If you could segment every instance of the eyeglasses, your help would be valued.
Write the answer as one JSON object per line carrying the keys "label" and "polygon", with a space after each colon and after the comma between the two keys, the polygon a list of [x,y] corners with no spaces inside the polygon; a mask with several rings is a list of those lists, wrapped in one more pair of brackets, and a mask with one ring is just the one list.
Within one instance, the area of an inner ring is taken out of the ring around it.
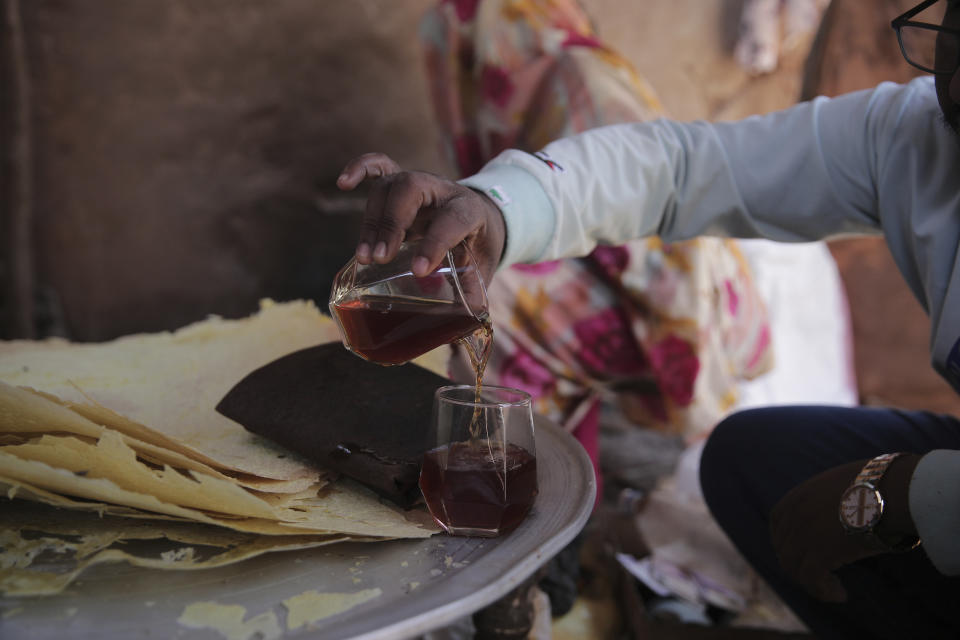
{"label": "eyeglasses", "polygon": [[937,25],[913,21],[909,19],[941,0],[927,0],[894,19],[890,24],[896,32],[902,54],[908,63],[926,72],[936,74],[953,74],[960,66],[960,30],[948,28]]}

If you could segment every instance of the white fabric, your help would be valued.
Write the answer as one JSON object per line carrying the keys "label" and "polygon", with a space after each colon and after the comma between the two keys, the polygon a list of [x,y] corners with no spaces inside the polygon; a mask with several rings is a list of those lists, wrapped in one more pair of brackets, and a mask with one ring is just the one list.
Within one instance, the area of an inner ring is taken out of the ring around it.
{"label": "white fabric", "polygon": [[[502,208],[508,229],[508,261],[533,262],[587,254],[599,241],[617,244],[633,238],[656,234],[671,242],[705,234],[795,242],[816,240],[843,233],[883,233],[903,276],[932,319],[931,355],[935,369],[956,387],[960,387],[960,269],[957,250],[960,239],[960,144],[942,123],[931,77],[900,85],[885,83],[876,88],[832,99],[821,98],[778,112],[730,123],[680,123],[666,120],[604,127],[552,143],[536,155],[507,150],[464,184],[484,190],[497,185],[512,203]],[[938,568],[960,566],[960,534],[923,526],[930,503],[910,503],[932,561]],[[507,166],[520,168],[536,180],[511,181]],[[958,503],[960,485],[952,484],[950,504]],[[960,451],[949,453],[955,466],[960,465]],[[484,175],[497,170],[493,183]]]}
{"label": "white fabric", "polygon": [[858,393],[853,365],[852,340],[848,306],[840,274],[832,255],[824,242],[786,244],[763,240],[743,240],[738,244],[751,266],[755,285],[767,307],[775,365],[769,372],[738,384],[738,400],[734,409],[779,405],[818,404],[852,406],[858,404]]}

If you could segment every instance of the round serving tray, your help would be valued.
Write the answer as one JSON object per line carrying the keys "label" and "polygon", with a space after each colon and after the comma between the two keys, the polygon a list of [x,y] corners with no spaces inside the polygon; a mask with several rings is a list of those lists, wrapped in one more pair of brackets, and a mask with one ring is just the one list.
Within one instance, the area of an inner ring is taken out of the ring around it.
{"label": "round serving tray", "polygon": [[[539,494],[527,518],[515,531],[498,538],[463,538],[439,534],[427,539],[366,543],[343,543],[309,550],[271,553],[222,568],[194,571],[159,571],[118,564],[92,566],[63,593],[52,597],[0,598],[0,637],[24,639],[76,639],[235,638],[246,639],[299,638],[394,640],[428,632],[470,614],[510,592],[571,541],[584,526],[592,510],[596,489],[591,461],[577,441],[549,421],[537,417],[536,434]],[[291,629],[283,601],[313,591],[323,594],[378,594],[346,611]],[[245,626],[196,628],[180,621],[188,606],[199,602],[242,606]],[[270,623],[257,632],[257,616],[265,616]]]}

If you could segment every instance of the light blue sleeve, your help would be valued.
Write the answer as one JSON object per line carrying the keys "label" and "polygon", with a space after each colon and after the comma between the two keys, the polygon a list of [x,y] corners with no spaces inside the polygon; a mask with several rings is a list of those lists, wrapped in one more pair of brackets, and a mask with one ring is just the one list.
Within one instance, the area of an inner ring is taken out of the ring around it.
{"label": "light blue sleeve", "polygon": [[491,163],[479,174],[460,181],[460,183],[483,192],[495,202],[504,215],[507,231],[506,243],[501,260],[500,267],[525,262],[535,262],[545,254],[546,246],[553,234],[555,218],[551,203],[536,178],[528,170],[506,163]]}
{"label": "light blue sleeve", "polygon": [[821,98],[778,112],[730,123],[658,121],[607,126],[554,142],[534,155],[510,149],[497,157],[478,174],[461,182],[474,188],[503,194],[500,204],[507,222],[508,242],[504,263],[531,262],[585,255],[598,243],[616,244],[654,234],[671,241],[706,235],[769,239],[790,242],[812,241],[844,233],[879,233],[876,200],[877,163],[883,152],[875,141],[886,139],[902,106],[904,87],[891,84],[833,99]]}

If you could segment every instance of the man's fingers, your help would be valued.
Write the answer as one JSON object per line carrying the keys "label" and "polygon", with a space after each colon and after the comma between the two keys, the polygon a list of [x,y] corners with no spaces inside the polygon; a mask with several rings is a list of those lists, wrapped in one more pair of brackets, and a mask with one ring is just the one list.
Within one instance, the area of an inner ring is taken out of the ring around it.
{"label": "man's fingers", "polygon": [[361,264],[370,264],[374,259],[374,253],[379,241],[380,226],[379,222],[381,218],[389,189],[389,184],[381,182],[373,185],[368,195],[358,243],[355,256]]}
{"label": "man's fingers", "polygon": [[820,601],[837,603],[846,601],[847,593],[840,580],[837,576],[829,567],[835,563],[822,557],[822,554],[812,550],[800,560],[797,566],[796,580],[806,592]]}
{"label": "man's fingers", "polygon": [[393,258],[405,236],[407,230],[413,225],[421,210],[435,203],[441,196],[439,192],[442,188],[440,181],[430,174],[416,173],[402,173],[393,178],[383,206],[382,215],[375,221],[370,222],[378,226],[378,242],[374,252],[374,260],[386,262]]}
{"label": "man's fingers", "polygon": [[342,190],[348,191],[354,189],[364,180],[391,175],[400,171],[400,166],[389,157],[381,153],[367,153],[356,158],[347,163],[337,180],[337,186]]}
{"label": "man's fingers", "polygon": [[[425,261],[420,264],[426,273],[437,267],[442,260],[448,248],[453,247],[477,229],[481,220],[467,215],[462,211],[455,208],[451,211],[447,210],[447,215],[434,219],[427,229],[419,245],[420,255]],[[416,270],[415,262],[415,274],[420,275]]]}
{"label": "man's fingers", "polygon": [[[454,186],[450,183],[431,174],[418,172],[401,172],[375,182],[368,199],[357,255],[358,259],[386,263],[394,259],[400,244],[407,235],[407,231],[416,223],[422,227],[424,220],[417,221],[418,217],[426,218],[443,207]],[[424,275],[437,266],[438,259],[424,267],[419,260],[414,265],[416,275]],[[420,273],[421,268],[427,271]]]}
{"label": "man's fingers", "polygon": [[793,569],[793,578],[806,592],[818,599],[822,599],[822,589],[831,574],[826,570],[816,552],[805,552],[795,562]]}
{"label": "man's fingers", "polygon": [[847,591],[836,574],[831,571],[822,575],[817,583],[812,586],[813,595],[823,602],[841,603],[847,601]]}
{"label": "man's fingers", "polygon": [[807,550],[802,546],[797,544],[793,541],[789,539],[784,539],[775,549],[780,566],[787,575],[796,580],[800,577],[801,567],[807,555]]}
{"label": "man's fingers", "polygon": [[494,203],[467,188],[429,173],[401,171],[399,166],[385,154],[373,153],[356,158],[347,164],[338,180],[338,187],[349,191],[367,179],[372,181],[355,256],[361,264],[386,263],[394,259],[402,241],[414,233],[420,237],[420,248],[411,265],[416,276],[424,276],[438,267],[446,251],[468,237],[472,248],[477,251],[480,269],[489,276],[494,271],[503,249],[504,235],[502,215]]}

